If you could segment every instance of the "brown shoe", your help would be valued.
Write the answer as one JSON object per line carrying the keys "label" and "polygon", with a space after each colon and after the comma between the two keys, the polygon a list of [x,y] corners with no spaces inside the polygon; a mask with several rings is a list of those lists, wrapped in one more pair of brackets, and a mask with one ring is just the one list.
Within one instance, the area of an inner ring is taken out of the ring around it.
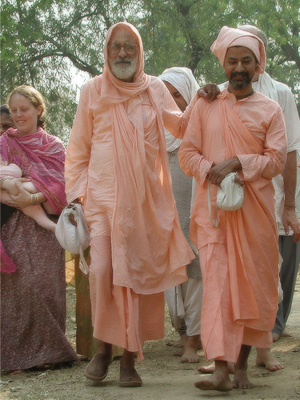
{"label": "brown shoe", "polygon": [[120,378],[119,385],[122,387],[138,387],[142,386],[142,380],[141,378],[135,369],[136,368],[121,368],[120,371]]}
{"label": "brown shoe", "polygon": [[112,361],[112,357],[111,353],[107,355],[99,353],[97,353],[92,359],[85,369],[84,373],[87,378],[94,381],[100,382],[105,379],[107,375],[109,366],[110,365]]}

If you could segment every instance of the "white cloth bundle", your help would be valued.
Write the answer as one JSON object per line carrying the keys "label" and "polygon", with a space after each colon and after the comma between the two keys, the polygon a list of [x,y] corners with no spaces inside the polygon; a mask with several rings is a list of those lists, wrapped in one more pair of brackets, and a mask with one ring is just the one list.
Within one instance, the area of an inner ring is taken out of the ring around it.
{"label": "white cloth bundle", "polygon": [[210,198],[209,181],[208,184],[208,191],[207,189],[208,197],[208,203],[209,213],[211,221],[212,226],[218,227],[218,218],[217,209],[219,208],[226,211],[233,211],[238,209],[242,207],[244,196],[244,192],[243,188],[239,183],[235,182],[235,177],[238,176],[237,172],[232,172],[225,176],[221,183],[219,189],[218,187],[217,195],[215,211],[215,221],[212,220],[211,213],[211,203]]}
{"label": "white cloth bundle", "polygon": [[[88,228],[82,209],[81,204],[73,203],[64,208],[61,214],[57,223],[55,234],[57,239],[62,247],[66,250],[73,254],[80,254],[80,262],[79,266],[83,273],[87,274],[90,271],[84,257],[83,252],[90,244],[90,236]],[[77,226],[73,225],[70,221],[68,216],[72,213],[77,224]]]}

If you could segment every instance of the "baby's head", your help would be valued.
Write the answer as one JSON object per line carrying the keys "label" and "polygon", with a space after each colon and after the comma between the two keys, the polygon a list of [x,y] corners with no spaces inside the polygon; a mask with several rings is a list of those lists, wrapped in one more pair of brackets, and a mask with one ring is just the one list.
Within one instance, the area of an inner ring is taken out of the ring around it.
{"label": "baby's head", "polygon": [[3,104],[0,108],[0,135],[1,135],[8,129],[13,126],[13,124],[8,106],[7,104]]}

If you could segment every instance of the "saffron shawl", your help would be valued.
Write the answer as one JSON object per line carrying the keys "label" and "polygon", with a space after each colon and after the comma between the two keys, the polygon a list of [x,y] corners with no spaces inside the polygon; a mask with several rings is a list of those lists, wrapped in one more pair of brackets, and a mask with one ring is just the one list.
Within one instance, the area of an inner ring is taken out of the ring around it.
{"label": "saffron shawl", "polygon": [[[226,213],[227,223],[227,230],[226,234],[230,283],[232,298],[232,304],[233,320],[248,327],[261,330],[272,330],[277,304],[278,289],[277,291],[278,267],[277,234],[275,215],[275,209],[270,206],[270,201],[274,195],[273,187],[271,181],[272,175],[280,172],[285,161],[284,153],[273,151],[269,158],[268,152],[262,155],[262,142],[251,133],[226,100],[226,91],[219,98],[219,107],[222,123],[222,128],[226,149],[226,157],[230,158],[240,154],[257,154],[257,169],[270,176],[269,183],[266,179],[260,178],[252,181],[246,180],[244,188],[246,204],[239,211]],[[250,227],[254,212],[260,215],[260,224],[264,231],[265,237],[268,242],[268,248],[274,250],[269,253],[263,249],[265,243],[261,243],[255,237],[256,228],[251,234],[245,227]],[[269,283],[267,293],[264,289],[264,285],[260,281],[260,277],[257,271],[258,266],[256,261],[258,257],[263,264],[265,271],[265,278]],[[274,160],[273,167],[269,162],[270,158]],[[253,248],[254,248],[257,256],[253,257]],[[264,196],[259,195],[261,191],[265,192]],[[252,213],[249,207],[253,208]]]}
{"label": "saffron shawl", "polygon": [[[112,262],[114,273],[114,285],[129,287],[138,293],[148,294],[161,291],[159,281],[166,289],[186,280],[186,273],[182,266],[188,264],[194,256],[187,243],[183,240],[182,248],[173,253],[175,257],[170,261],[169,247],[174,235],[178,238],[174,231],[178,232],[179,226],[176,208],[172,193],[171,184],[164,134],[164,128],[161,113],[158,108],[156,94],[150,86],[151,78],[143,72],[144,65],[142,40],[136,28],[125,22],[113,25],[108,31],[104,51],[106,61],[102,78],[100,102],[109,106],[112,121],[115,177],[115,207],[112,224],[111,238],[112,248]],[[108,67],[108,44],[114,28],[123,26],[131,30],[133,35],[137,38],[139,49],[138,67],[134,77],[133,82],[129,83],[116,79]],[[159,152],[156,161],[156,170],[159,169],[161,186],[156,190],[157,178],[146,162],[145,138],[148,132],[154,130],[158,133]],[[152,117],[147,121],[143,121],[143,115],[141,106],[142,100],[139,94],[147,92],[153,112]],[[169,270],[178,272],[177,282],[172,282]],[[164,219],[160,217],[161,210],[165,210]]]}
{"label": "saffron shawl", "polygon": [[16,129],[11,128],[4,133],[1,137],[1,156],[3,161],[16,164],[20,167],[25,178],[29,178],[34,185],[44,194],[54,211],[58,216],[67,203],[65,193],[64,170],[65,150],[60,139],[49,134],[40,127],[35,133],[27,135],[20,135]]}

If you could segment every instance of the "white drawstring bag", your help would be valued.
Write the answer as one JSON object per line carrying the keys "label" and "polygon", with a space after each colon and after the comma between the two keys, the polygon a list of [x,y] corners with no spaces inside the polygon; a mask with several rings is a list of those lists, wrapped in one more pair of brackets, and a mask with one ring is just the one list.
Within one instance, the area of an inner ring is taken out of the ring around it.
{"label": "white drawstring bag", "polygon": [[[90,236],[88,228],[82,209],[81,204],[76,203],[72,203],[63,209],[63,210],[58,220],[55,233],[56,237],[60,244],[64,249],[68,251],[72,254],[80,254],[80,261],[79,266],[83,273],[86,274],[89,272],[89,268],[84,257],[83,251],[90,245]],[[72,213],[77,224],[77,226],[73,225],[70,221],[68,216]]]}
{"label": "white drawstring bag", "polygon": [[235,177],[238,176],[237,172],[232,172],[225,176],[220,185],[217,192],[216,204],[215,211],[215,220],[213,221],[211,214],[211,207],[210,192],[209,181],[208,184],[208,190],[207,190],[209,214],[212,226],[218,227],[218,208],[227,211],[233,211],[238,209],[242,206],[244,198],[244,192],[243,188],[239,183],[235,182]]}

